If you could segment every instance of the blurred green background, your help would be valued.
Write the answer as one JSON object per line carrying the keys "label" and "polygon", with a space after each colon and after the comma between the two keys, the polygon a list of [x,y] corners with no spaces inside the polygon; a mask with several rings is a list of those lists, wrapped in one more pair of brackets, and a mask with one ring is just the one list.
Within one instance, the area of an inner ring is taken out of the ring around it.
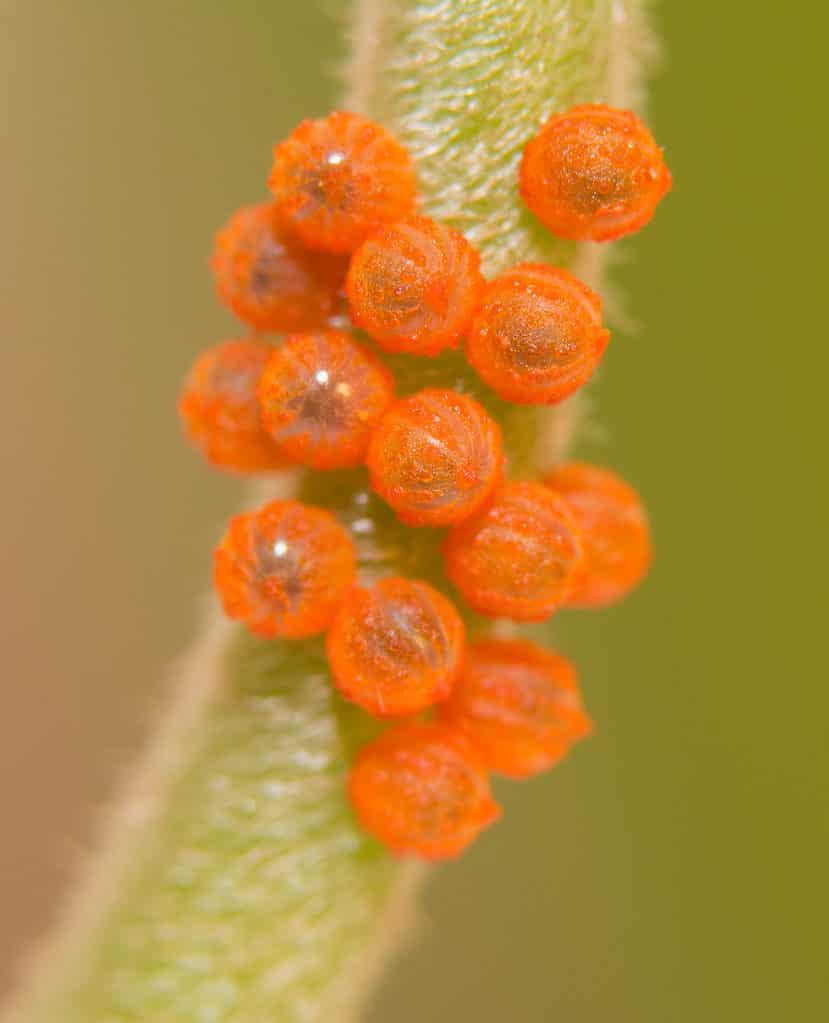
{"label": "blurred green background", "polygon": [[[614,279],[638,328],[618,332],[592,394],[594,423],[576,447],[579,455],[615,466],[643,490],[654,524],[659,559],[648,583],[624,605],[599,614],[561,616],[558,643],[578,661],[598,733],[550,777],[501,788],[506,816],[459,864],[439,869],[425,894],[426,929],[382,984],[370,1020],[403,1023],[456,1020],[575,1023],[816,1019],[827,1017],[827,673],[824,635],[826,547],[824,387],[827,365],[822,329],[825,114],[819,107],[824,46],[816,7],[795,4],[781,12],[746,3],[663,3],[656,18],[666,55],[652,91],[651,122],[674,170],[675,190],[647,232],[622,246]],[[0,982],[53,911],[56,898],[126,762],[141,747],[172,660],[193,635],[218,522],[239,503],[240,487],[205,470],[180,439],[173,406],[181,376],[196,350],[240,329],[216,305],[205,263],[213,230],[236,204],[261,197],[271,143],[303,115],[322,113],[335,102],[342,36],[325,0],[279,2],[0,0],[2,402],[0,409],[3,688],[0,692]]]}

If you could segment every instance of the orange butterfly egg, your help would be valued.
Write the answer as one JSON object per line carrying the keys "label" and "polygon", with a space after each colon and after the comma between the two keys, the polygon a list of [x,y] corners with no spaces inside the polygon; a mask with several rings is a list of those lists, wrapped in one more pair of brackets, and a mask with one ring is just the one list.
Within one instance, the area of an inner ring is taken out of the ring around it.
{"label": "orange butterfly egg", "polygon": [[324,326],[336,307],[347,267],[343,257],[308,251],[277,226],[273,204],[261,203],[237,210],[216,237],[211,263],[220,299],[242,320],[258,330],[288,332]]}
{"label": "orange butterfly egg", "polygon": [[646,513],[637,492],[618,476],[607,470],[582,463],[571,463],[561,466],[545,478],[544,483],[566,499],[582,532],[585,560],[577,586],[567,602],[572,606],[597,607],[613,603],[626,595],[641,581],[650,566],[652,555],[650,531]]}
{"label": "orange butterfly egg", "polygon": [[335,684],[345,698],[378,717],[391,717],[417,712],[447,697],[460,667],[465,641],[464,625],[454,606],[440,593],[425,582],[397,577],[385,578],[369,589],[355,588],[336,614],[327,633],[327,654]]}
{"label": "orange butterfly egg", "polygon": [[481,752],[489,769],[513,778],[528,777],[547,769],[563,758],[573,743],[592,732],[592,724],[582,708],[575,669],[565,658],[529,641],[489,639],[479,641],[469,648],[462,673],[449,699],[440,709],[441,720],[464,730]]}
{"label": "orange butterfly egg", "polygon": [[509,482],[504,485],[482,511],[451,529],[443,546],[447,573],[471,607],[485,615],[528,621],[544,620],[559,608],[570,595],[583,558],[579,528],[566,502],[538,482]]}
{"label": "orange butterfly egg", "polygon": [[293,461],[319,469],[355,467],[363,462],[372,430],[394,397],[394,381],[391,374],[374,353],[343,332],[329,331],[291,336],[271,357],[259,386],[258,395],[265,427],[280,451]]}
{"label": "orange butterfly egg", "polygon": [[368,239],[352,256],[346,286],[354,324],[363,329],[386,351],[434,356],[444,349],[456,347],[467,328],[480,298],[484,283],[480,270],[480,255],[459,232],[425,217],[411,217],[384,229]]}
{"label": "orange butterfly egg", "polygon": [[428,389],[394,403],[381,419],[371,438],[367,458],[372,488],[392,506],[402,521],[410,525],[442,526],[460,521],[476,511],[488,498],[501,478],[502,464],[502,445],[500,427],[476,401],[450,390]]}
{"label": "orange butterfly egg", "polygon": [[482,379],[503,398],[521,404],[556,404],[569,396],[587,381],[600,361],[610,336],[601,324],[601,299],[584,284],[566,271],[541,264],[521,264],[495,278],[485,288],[482,301],[471,325],[466,344],[467,359]]}
{"label": "orange butterfly egg", "polygon": [[214,582],[228,617],[244,622],[253,633],[267,638],[280,637],[298,639],[318,634],[326,628],[339,604],[354,582],[356,570],[356,555],[350,536],[327,511],[293,501],[275,500],[257,511],[238,515],[231,520],[227,533],[215,553]]}
{"label": "orange butterfly egg", "polygon": [[257,339],[227,341],[202,353],[191,368],[178,402],[179,411],[189,440],[213,467],[243,473],[266,472],[284,467],[287,463],[263,427],[256,397],[256,389],[273,347]]}
{"label": "orange butterfly egg", "polygon": [[520,190],[525,203],[551,231],[563,238],[579,240],[606,241],[637,231],[651,219],[659,202],[671,188],[671,175],[649,130],[634,113],[601,105],[583,105],[553,116],[526,146],[520,170]]}
{"label": "orange butterfly egg", "polygon": [[440,723],[404,723],[393,728],[359,751],[350,773],[348,786],[351,803],[362,826],[396,854],[430,860],[442,860],[456,857],[477,837],[481,830],[498,818],[500,811],[492,797],[485,763],[476,748],[462,732]]}
{"label": "orange butterfly egg", "polygon": [[287,139],[276,146],[269,184],[279,215],[308,247],[333,252],[352,252],[372,233],[384,225],[400,219],[413,210],[416,197],[416,183],[413,163],[406,149],[380,125],[353,113],[334,112],[324,119],[303,121]]}

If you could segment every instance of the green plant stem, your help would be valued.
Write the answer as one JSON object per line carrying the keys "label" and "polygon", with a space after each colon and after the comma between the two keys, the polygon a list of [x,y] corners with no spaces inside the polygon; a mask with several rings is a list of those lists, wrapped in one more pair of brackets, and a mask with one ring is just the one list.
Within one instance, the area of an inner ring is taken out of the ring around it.
{"label": "green plant stem", "polygon": [[[21,1023],[301,1023],[353,1020],[376,971],[407,929],[420,867],[396,862],[356,827],[345,798],[344,781],[352,751],[374,728],[365,716],[345,706],[332,692],[320,643],[264,643],[211,616],[200,641],[179,673],[171,712],[161,721],[154,745],[118,805],[100,858],[96,860],[6,1018]],[[585,100],[630,101],[640,35],[640,0],[362,0],[356,9],[349,105],[381,120],[401,137],[417,158],[425,210],[458,226],[480,247],[488,273],[519,260],[540,259],[573,266],[595,281],[595,254],[555,240],[522,208],[515,185],[521,145],[551,112]],[[363,473],[307,478],[299,492],[336,510],[355,530],[363,575],[399,572],[442,580],[435,532],[405,530],[368,494]],[[559,455],[572,430],[572,402],[554,414],[507,407],[479,386],[458,354],[435,360],[394,360],[401,392],[434,382],[470,391],[483,400],[502,422],[512,474],[530,472]]]}

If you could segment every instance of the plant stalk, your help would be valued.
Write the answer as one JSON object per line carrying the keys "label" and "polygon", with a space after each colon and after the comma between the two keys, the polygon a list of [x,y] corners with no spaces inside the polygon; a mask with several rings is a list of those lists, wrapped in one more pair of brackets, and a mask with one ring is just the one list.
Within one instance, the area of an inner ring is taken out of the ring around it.
{"label": "plant stalk", "polygon": [[[256,1023],[340,1023],[357,1018],[377,972],[411,927],[413,900],[424,871],[417,864],[396,861],[356,826],[345,797],[345,778],[354,749],[374,732],[374,723],[334,695],[320,641],[289,644],[257,640],[211,613],[196,646],[174,676],[172,705],[159,723],[156,738],[114,810],[102,846],[4,1018],[9,1023]],[[347,106],[380,120],[410,148],[417,162],[425,213],[457,226],[479,247],[489,275],[517,261],[540,260],[568,266],[598,286],[599,250],[554,239],[522,206],[517,190],[517,167],[523,144],[552,112],[588,100],[635,106],[643,39],[641,0],[360,0],[354,13]],[[445,587],[435,530],[405,530],[369,492],[362,472],[300,478],[299,495],[332,508],[354,530],[363,577],[394,573],[422,576]],[[572,435],[578,403],[569,402],[554,412],[507,406],[479,384],[458,353],[432,360],[394,358],[400,393],[435,384],[461,389],[481,399],[502,424],[511,475],[531,474],[560,457]],[[294,482],[261,486],[255,499],[291,491]]]}

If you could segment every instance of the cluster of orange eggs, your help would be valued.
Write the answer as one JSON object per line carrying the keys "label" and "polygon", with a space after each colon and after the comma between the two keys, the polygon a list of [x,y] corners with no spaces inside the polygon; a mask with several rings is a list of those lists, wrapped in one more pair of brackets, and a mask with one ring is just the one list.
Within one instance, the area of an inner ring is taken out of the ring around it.
{"label": "cluster of orange eggs", "polygon": [[[562,402],[590,378],[608,341],[598,296],[566,270],[524,263],[485,282],[476,250],[458,231],[416,213],[416,173],[408,152],[383,128],[355,114],[339,113],[303,123],[276,148],[269,184],[274,201],[238,210],[217,237],[212,263],[220,297],[250,328],[285,336],[276,344],[258,337],[229,341],[199,356],[180,398],[180,412],[191,440],[214,466],[248,474],[299,465],[322,471],[367,466],[371,487],[407,526],[448,528],[442,547],[447,575],[466,605],[483,615],[520,621],[543,621],[563,605],[596,607],[619,599],[641,579],[651,558],[647,520],[637,494],[612,472],[578,463],[560,466],[541,481],[507,480],[500,426],[478,400],[452,389],[428,388],[399,398],[381,351],[430,357],[464,342],[466,358],[483,382],[503,399],[524,405]],[[489,790],[488,771],[521,778],[547,768],[589,731],[573,667],[565,659],[528,641],[486,639],[467,645],[463,618],[449,599],[425,581],[394,576],[361,586],[354,539],[329,511],[290,500],[277,500],[233,519],[215,554],[215,583],[226,612],[261,637],[299,639],[324,633],[333,682],[344,697],[378,718],[406,718],[357,754],[348,786],[356,813],[365,827],[396,852],[437,859],[458,854],[498,812]],[[643,226],[671,181],[651,134],[632,113],[587,105],[553,117],[524,149],[520,190],[530,209],[561,237],[605,241]],[[368,337],[358,341],[348,328],[348,318]]]}

